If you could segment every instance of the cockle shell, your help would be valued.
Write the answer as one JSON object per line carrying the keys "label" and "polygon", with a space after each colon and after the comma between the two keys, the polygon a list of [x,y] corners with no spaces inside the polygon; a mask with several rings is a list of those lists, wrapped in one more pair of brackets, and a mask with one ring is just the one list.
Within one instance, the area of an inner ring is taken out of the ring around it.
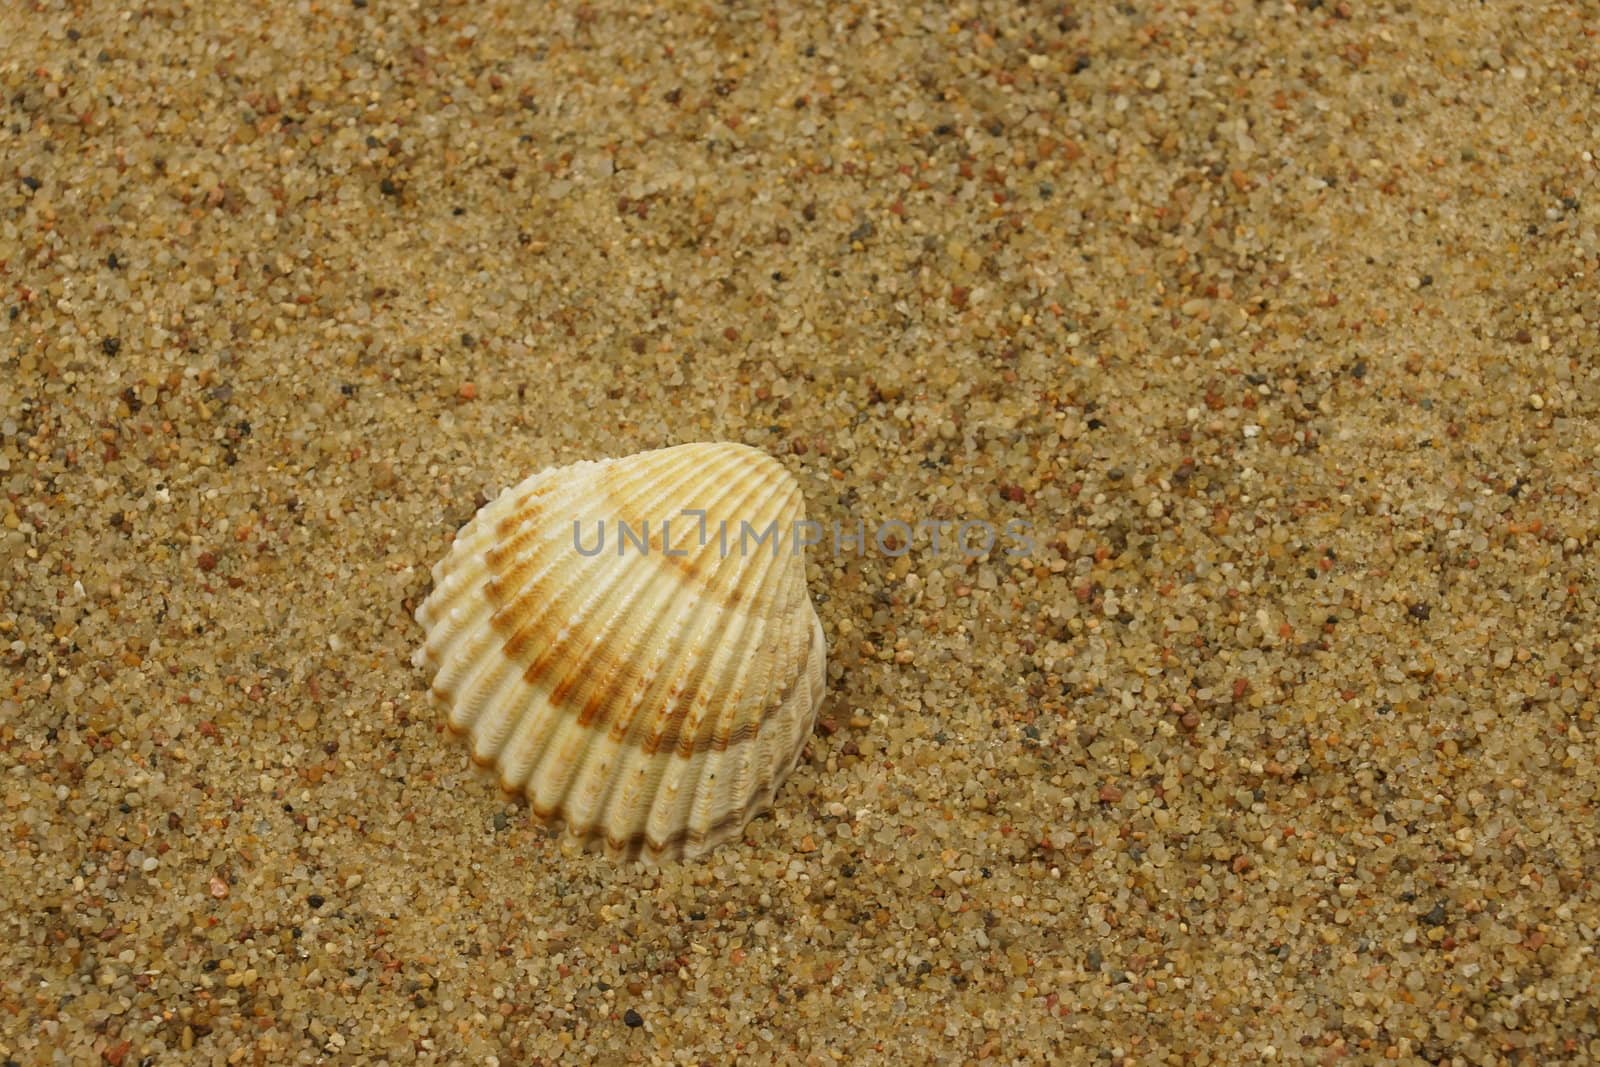
{"label": "cockle shell", "polygon": [[807,591],[803,553],[804,507],[798,484],[779,462],[754,448],[732,443],[700,443],[546,470],[501,493],[458,532],[447,556],[433,568],[434,589],[415,614],[427,637],[413,662],[435,670],[431,691],[455,731],[466,733],[474,760],[494,768],[504,789],[525,795],[538,818],[565,821],[570,837],[618,856],[660,861],[701,854],[740,832],[752,817],[767,809],[804,748],[823,697],[826,647],[821,625]]}

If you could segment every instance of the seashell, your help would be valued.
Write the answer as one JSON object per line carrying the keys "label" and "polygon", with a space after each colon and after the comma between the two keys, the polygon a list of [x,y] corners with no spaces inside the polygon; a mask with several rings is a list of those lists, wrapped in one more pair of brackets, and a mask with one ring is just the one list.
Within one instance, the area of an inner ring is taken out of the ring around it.
{"label": "seashell", "polygon": [[798,484],[782,465],[759,450],[733,443],[699,443],[546,470],[501,493],[459,531],[447,556],[433,568],[434,589],[415,614],[427,636],[413,663],[434,669],[431,696],[446,709],[450,728],[467,736],[474,760],[494,768],[504,789],[524,795],[539,818],[564,821],[571,844],[602,847],[613,856],[658,861],[697,855],[740,833],[751,818],[767,809],[804,749],[823,697],[826,648],[821,624],[807,592],[803,552],[804,507]]}

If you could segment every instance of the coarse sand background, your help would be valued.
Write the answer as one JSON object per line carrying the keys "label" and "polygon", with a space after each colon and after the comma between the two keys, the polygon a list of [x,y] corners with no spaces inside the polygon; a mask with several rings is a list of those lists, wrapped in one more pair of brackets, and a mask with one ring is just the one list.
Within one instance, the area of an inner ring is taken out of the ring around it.
{"label": "coarse sand background", "polygon": [[[800,7],[756,4],[38,2],[0,11],[0,1061],[24,1063],[1337,1063],[1533,1064],[1600,1061],[1597,757],[1600,342],[1600,10],[1593,4],[1272,2]],[[705,861],[655,871],[574,856],[471,765],[427,701],[412,615],[453,532],[492,492],[544,466],[703,439],[743,440],[780,456],[823,524],[934,519],[1032,522],[1032,558],[811,553],[811,581],[831,646],[824,720],[772,813]]]}

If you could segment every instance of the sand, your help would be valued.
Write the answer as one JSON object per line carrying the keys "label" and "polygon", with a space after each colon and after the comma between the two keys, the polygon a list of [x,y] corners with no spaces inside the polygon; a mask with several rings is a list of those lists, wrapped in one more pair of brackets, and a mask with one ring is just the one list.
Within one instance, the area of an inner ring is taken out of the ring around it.
{"label": "sand", "polygon": [[[0,1062],[33,1063],[1543,1063],[1600,1061],[1597,758],[1600,341],[1600,20],[1592,4],[1294,3],[895,6],[311,3],[43,3],[0,10]],[[1020,521],[1035,532],[1030,555],[811,550],[811,583],[829,640],[829,695],[806,756],[767,815],[705,861],[658,870],[573,855],[473,767],[428,702],[412,616],[455,529],[498,489],[544,466],[711,438],[749,442],[782,458],[820,522]]]}

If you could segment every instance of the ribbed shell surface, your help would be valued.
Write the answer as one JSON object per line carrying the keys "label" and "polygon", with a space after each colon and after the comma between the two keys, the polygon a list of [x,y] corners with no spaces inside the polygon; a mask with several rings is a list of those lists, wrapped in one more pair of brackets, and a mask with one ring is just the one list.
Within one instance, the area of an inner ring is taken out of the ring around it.
{"label": "ribbed shell surface", "polygon": [[794,534],[805,512],[797,482],[776,460],[746,445],[716,443],[687,445],[544,471],[503,492],[459,530],[448,556],[433,568],[434,589],[416,613],[427,637],[414,662],[435,669],[430,693],[446,710],[451,728],[467,735],[474,760],[494,768],[504,789],[525,795],[538,818],[565,821],[570,836],[618,856],[660,861],[699,854],[740,832],[750,818],[767,808],[806,744],[824,693],[825,641],[807,590],[803,556]]}

